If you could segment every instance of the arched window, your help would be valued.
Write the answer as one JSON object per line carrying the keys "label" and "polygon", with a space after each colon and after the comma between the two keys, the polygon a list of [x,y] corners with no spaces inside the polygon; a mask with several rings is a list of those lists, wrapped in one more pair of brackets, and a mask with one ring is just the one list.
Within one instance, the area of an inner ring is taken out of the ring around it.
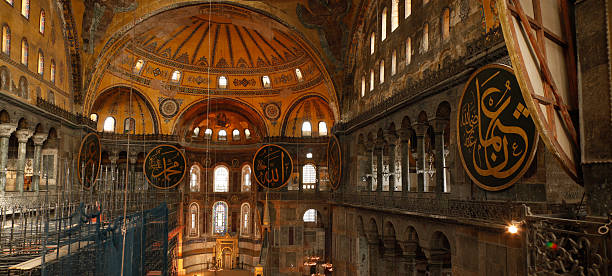
{"label": "arched window", "polygon": [[411,0],[405,0],[404,2],[404,6],[405,18],[406,18],[411,15]]}
{"label": "arched window", "polygon": [[115,130],[115,119],[112,117],[110,116],[106,118],[104,122],[103,129],[106,132],[114,132]]}
{"label": "arched window", "polygon": [[361,81],[361,97],[364,97],[365,95],[365,84],[366,86],[365,82],[366,84],[365,80],[365,76],[362,76]]}
{"label": "arched window", "polygon": [[[137,60],[134,66],[133,71],[134,74],[140,74],[144,65],[144,60],[140,59],[138,60]],[[180,79],[180,76],[179,77]]]}
{"label": "arched window", "polygon": [[374,71],[375,70],[371,69],[370,74],[370,85],[369,90],[372,91],[373,91],[374,87]]}
{"label": "arched window", "polygon": [[306,154],[306,158],[308,159],[312,159],[313,158],[313,154],[310,152]]}
{"label": "arched window", "polygon": [[250,218],[249,220],[250,212],[250,205],[247,203],[243,203],[241,207],[241,225],[240,229],[241,235],[245,236],[250,234]]}
{"label": "arched window", "polygon": [[262,79],[262,83],[264,88],[270,88],[271,86],[271,84],[269,76],[263,76]]}
{"label": "arched window", "polygon": [[41,9],[39,23],[39,32],[42,34],[44,34],[45,30],[45,11]]}
{"label": "arched window", "polygon": [[55,83],[56,71],[56,67],[55,62],[52,58],[50,68],[50,81],[53,83]]}
{"label": "arched window", "polygon": [[135,126],[136,124],[135,119],[130,117],[131,118],[126,118],[124,121],[124,133],[130,133],[134,134],[135,132]]}
{"label": "arched window", "polygon": [[384,83],[385,79],[385,73],[384,60],[381,60],[380,63],[379,76],[379,80],[381,84]]}
{"label": "arched window", "polygon": [[40,49],[38,52],[38,65],[37,70],[38,74],[42,76],[44,72],[44,55]]}
{"label": "arched window", "polygon": [[197,137],[199,135],[200,129],[201,128],[198,127],[194,128],[193,133],[193,137]]}
{"label": "arched window", "polygon": [[392,0],[391,17],[391,30],[392,32],[398,27],[399,23],[399,13],[398,8],[399,4],[399,0]]}
{"label": "arched window", "polygon": [[21,63],[27,66],[28,64],[28,56],[29,48],[27,40],[24,38],[22,39],[21,48]]}
{"label": "arched window", "polygon": [[98,115],[96,113],[92,113],[91,115],[90,113],[90,120],[91,120],[95,122],[99,121],[98,120]]}
{"label": "arched window", "polygon": [[205,140],[206,139],[211,139],[212,137],[212,129],[208,128],[207,128],[204,133]]}
{"label": "arched window", "polygon": [[173,71],[173,72],[171,76],[171,81],[175,83],[178,83],[180,81],[181,77],[181,72],[177,70]]}
{"label": "arched window", "polygon": [[245,165],[242,169],[242,173],[241,182],[242,180],[241,186],[241,190],[242,192],[246,192],[250,191],[251,187],[251,168],[249,165]]}
{"label": "arched window", "polygon": [[327,127],[326,122],[322,121],[318,123],[319,135],[320,136],[327,136],[328,132],[328,131]]}
{"label": "arched window", "polygon": [[410,64],[411,62],[412,49],[411,44],[411,39],[409,36],[406,41],[406,65]]}
{"label": "arched window", "polygon": [[385,7],[382,12],[381,17],[381,41],[383,41],[386,39],[387,19],[387,8]]}
{"label": "arched window", "polygon": [[301,70],[298,68],[295,69],[296,77],[298,81],[299,82],[303,81],[303,76]]}
{"label": "arched window", "polygon": [[392,53],[392,57],[391,72],[392,75],[395,75],[397,70],[397,63],[396,58],[397,54],[395,49]]}
{"label": "arched window", "polygon": [[316,169],[314,165],[311,164],[307,164],[303,166],[302,175],[302,183],[305,184],[315,184],[316,182]]}
{"label": "arched window", "polygon": [[449,8],[445,8],[443,11],[442,20],[442,36],[443,40],[447,40],[449,38],[450,32],[450,13]]}
{"label": "arched window", "polygon": [[223,166],[217,166],[214,170],[214,192],[229,192],[229,170],[227,167]]}
{"label": "arched window", "polygon": [[199,235],[199,231],[198,227],[199,225],[198,221],[199,215],[199,207],[197,203],[194,202],[190,204],[190,209],[189,207],[190,213],[190,222],[189,236],[193,237],[197,237]]}
{"label": "arched window", "polygon": [[246,140],[247,139],[250,139],[251,137],[251,133],[249,129],[245,129],[244,131]]}
{"label": "arched window", "polygon": [[22,0],[21,11],[21,13],[24,17],[29,19],[30,9],[30,0]]}
{"label": "arched window", "polygon": [[226,141],[227,139],[227,134],[226,130],[221,129],[220,131],[219,129],[218,136],[218,140],[221,141]]}
{"label": "arched window", "polygon": [[310,137],[312,135],[311,130],[312,132],[312,127],[310,122],[308,121],[304,121],[302,125],[302,136],[306,137]]}
{"label": "arched window", "polygon": [[304,213],[303,218],[303,222],[312,222],[316,223],[317,221],[317,211],[314,209],[309,209]]}
{"label": "arched window", "polygon": [[425,24],[423,28],[423,47],[424,51],[426,51],[428,50],[429,42],[428,28],[428,24]]}
{"label": "arched window", "polygon": [[220,76],[218,80],[218,88],[223,89],[227,88],[227,78],[224,76]]}
{"label": "arched window", "polygon": [[200,190],[200,171],[199,166],[195,165],[193,165],[190,170],[190,191],[193,192],[199,192]]}
{"label": "arched window", "polygon": [[2,28],[2,52],[6,54],[6,55],[10,55],[10,47],[11,35],[10,28],[6,25],[5,24]]}
{"label": "arched window", "polygon": [[213,233],[216,234],[224,234],[227,230],[227,219],[228,207],[226,203],[221,201],[217,201],[213,206]]}
{"label": "arched window", "polygon": [[238,129],[234,129],[232,132],[232,139],[235,141],[239,141],[240,139],[240,131]]}
{"label": "arched window", "polygon": [[375,48],[375,34],[376,33],[372,32],[370,38],[370,54],[374,54]]}

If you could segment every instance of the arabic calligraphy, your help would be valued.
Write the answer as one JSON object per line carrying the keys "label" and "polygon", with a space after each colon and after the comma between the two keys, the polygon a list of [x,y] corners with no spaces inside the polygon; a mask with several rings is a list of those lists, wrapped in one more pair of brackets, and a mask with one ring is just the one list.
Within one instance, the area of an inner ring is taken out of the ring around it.
{"label": "arabic calligraphy", "polygon": [[149,183],[154,186],[161,189],[167,189],[172,188],[180,183],[184,177],[186,172],[186,161],[184,156],[180,150],[173,146],[169,145],[160,145],[150,151],[145,160],[143,169]]}
{"label": "arabic calligraphy", "polygon": [[266,188],[273,189],[277,189],[283,187],[290,178],[293,168],[292,160],[289,153],[282,147],[275,145],[265,145],[256,152],[253,161],[255,178],[259,184]]}
{"label": "arabic calligraphy", "polygon": [[327,154],[327,163],[329,178],[333,189],[337,189],[340,182],[342,161],[341,160],[341,150],[340,145],[338,139],[335,135],[331,135],[328,143]]}
{"label": "arabic calligraphy", "polygon": [[79,152],[78,163],[79,164],[77,170],[79,179],[81,183],[85,189],[90,189],[94,185],[96,180],[98,176],[101,159],[101,147],[99,137],[94,133],[90,133],[83,138]]}
{"label": "arabic calligraphy", "polygon": [[536,128],[528,110],[516,79],[511,68],[506,66],[493,64],[477,70],[471,77],[466,85],[458,108],[457,125],[458,144],[460,156],[466,170],[475,183],[486,190],[495,191],[509,187],[522,176],[531,163],[537,144],[538,137]]}

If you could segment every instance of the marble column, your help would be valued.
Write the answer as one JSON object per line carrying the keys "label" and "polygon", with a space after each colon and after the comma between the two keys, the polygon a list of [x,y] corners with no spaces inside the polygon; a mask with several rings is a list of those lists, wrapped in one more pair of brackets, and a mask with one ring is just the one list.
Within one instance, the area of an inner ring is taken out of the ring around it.
{"label": "marble column", "polygon": [[444,192],[444,166],[443,162],[444,156],[444,131],[447,125],[448,121],[440,119],[435,119],[433,124],[435,148],[434,164],[436,173],[435,174],[435,191],[438,196]]}
{"label": "marble column", "polygon": [[367,188],[366,191],[371,192],[372,192],[373,182],[373,154],[374,154],[373,147],[373,143],[369,143],[365,145],[366,147],[367,164],[366,175]]}
{"label": "marble column", "polygon": [[35,192],[38,193],[40,189],[40,183],[42,167],[42,157],[41,152],[44,141],[47,139],[48,134],[38,133],[40,134],[36,134],[32,137],[34,144],[34,150],[33,171],[32,184]]}
{"label": "marble column", "polygon": [[410,241],[398,241],[402,252],[402,255],[400,259],[401,267],[400,271],[402,272],[398,275],[407,276],[413,276],[415,271],[416,262],[415,257],[416,259],[416,252],[418,247],[418,243],[412,240]]}
{"label": "marble column", "polygon": [[370,260],[369,261],[369,275],[379,275],[378,271],[379,265],[379,244],[378,233],[376,232],[371,232],[367,231],[365,234],[367,239],[368,245],[368,252]]}
{"label": "marble column", "polygon": [[434,276],[443,276],[444,268],[445,261],[446,251],[437,249],[431,249],[424,252],[428,255],[429,265],[429,275]]}
{"label": "marble column", "polygon": [[409,147],[409,138],[410,132],[407,130],[401,129],[399,130],[400,142],[400,147],[401,169],[401,179],[402,195],[406,195],[409,191],[409,156],[410,152]]}
{"label": "marble column", "polygon": [[417,156],[416,160],[417,168],[418,186],[417,192],[425,192],[425,175],[424,171],[426,167],[425,152],[425,137],[428,125],[424,124],[417,124],[415,128],[416,135],[417,139]]}
{"label": "marble column", "polygon": [[384,147],[384,142],[382,139],[378,139],[376,143],[375,148],[375,152],[377,156],[376,164],[377,168],[377,186],[376,188],[377,196],[379,196],[382,194],[383,176],[383,169]]}
{"label": "marble column", "polygon": [[127,183],[132,190],[136,190],[136,178],[135,173],[137,158],[137,153],[135,152],[131,152],[128,159],[129,159],[129,172],[130,174],[128,179],[128,183]]}
{"label": "marble column", "polygon": [[395,174],[396,170],[396,153],[395,155],[396,150],[397,136],[394,132],[386,132],[385,135],[385,140],[387,141],[389,153],[389,195],[392,196],[394,195],[396,178]]}
{"label": "marble column", "polygon": [[10,135],[16,130],[16,125],[12,124],[4,123],[6,124],[0,124],[0,189],[3,194],[6,189],[6,172],[8,157],[8,153],[9,141]]}
{"label": "marble column", "polygon": [[16,131],[16,135],[18,142],[18,156],[16,172],[16,185],[20,193],[23,193],[24,189],[24,174],[26,154],[26,148],[27,142],[32,135],[33,134],[32,130],[26,129],[21,129]]}

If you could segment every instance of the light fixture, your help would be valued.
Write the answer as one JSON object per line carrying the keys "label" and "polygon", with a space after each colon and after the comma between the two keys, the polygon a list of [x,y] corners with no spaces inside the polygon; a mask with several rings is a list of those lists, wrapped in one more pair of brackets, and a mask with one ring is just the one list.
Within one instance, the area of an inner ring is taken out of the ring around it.
{"label": "light fixture", "polygon": [[508,226],[506,226],[506,231],[510,234],[514,235],[518,233],[519,231],[519,227],[522,222],[518,222],[513,220],[513,222],[512,220]]}

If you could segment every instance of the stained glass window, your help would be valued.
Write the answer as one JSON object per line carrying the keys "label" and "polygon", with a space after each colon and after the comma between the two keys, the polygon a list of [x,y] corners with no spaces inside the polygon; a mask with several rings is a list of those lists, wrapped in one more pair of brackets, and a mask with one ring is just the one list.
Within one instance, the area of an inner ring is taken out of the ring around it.
{"label": "stained glass window", "polygon": [[42,34],[44,34],[45,30],[45,14],[44,10],[41,10],[40,14],[39,25],[39,32]]}
{"label": "stained glass window", "polygon": [[213,232],[216,234],[224,234],[227,230],[227,218],[228,208],[226,203],[221,201],[217,202],[213,205]]}
{"label": "stained glass window", "polygon": [[10,28],[6,25],[2,27],[2,52],[8,55],[10,54],[10,47],[11,35]]}

